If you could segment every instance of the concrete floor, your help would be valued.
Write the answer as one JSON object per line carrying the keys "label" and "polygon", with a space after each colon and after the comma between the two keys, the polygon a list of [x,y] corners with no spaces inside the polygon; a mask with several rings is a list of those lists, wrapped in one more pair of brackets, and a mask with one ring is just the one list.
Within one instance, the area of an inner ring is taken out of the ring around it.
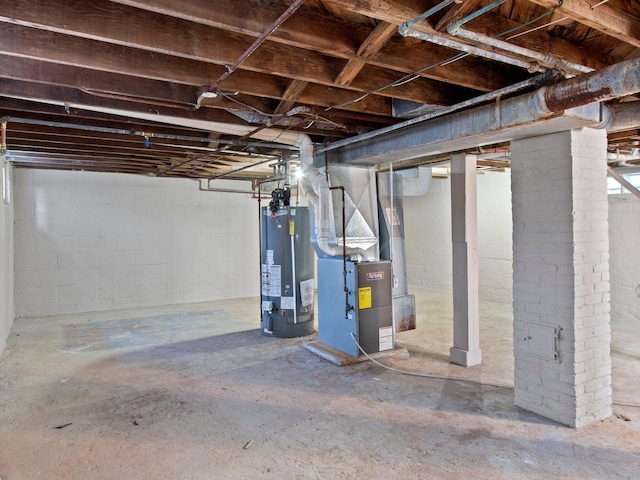
{"label": "concrete floor", "polygon": [[[508,386],[483,386],[478,383],[416,377],[394,373],[370,363],[339,368],[300,347],[306,339],[276,339],[260,336],[256,298],[149,309],[17,320],[0,363],[0,479],[5,480],[44,479],[396,479],[640,479],[640,408],[614,404],[614,417],[579,430],[569,429],[513,406],[513,379],[510,306],[486,302],[481,307],[483,365],[467,369],[448,364],[452,313],[449,296],[422,291],[418,296],[418,330],[399,334],[398,345],[409,349],[411,358],[383,360],[394,367]],[[615,331],[613,338],[614,402],[639,403],[640,332]]]}

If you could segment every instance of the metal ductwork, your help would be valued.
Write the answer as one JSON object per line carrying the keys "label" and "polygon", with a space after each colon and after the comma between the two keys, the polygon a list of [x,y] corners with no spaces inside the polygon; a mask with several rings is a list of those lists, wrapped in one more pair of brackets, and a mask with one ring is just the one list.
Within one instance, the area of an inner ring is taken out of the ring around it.
{"label": "metal ductwork", "polygon": [[425,167],[420,167],[397,172],[382,172],[377,174],[378,199],[380,226],[380,242],[381,260],[391,260],[393,265],[393,288],[392,286],[394,324],[395,332],[407,331],[416,328],[416,317],[415,296],[408,293],[408,282],[406,270],[406,257],[404,227],[403,198],[409,196],[420,196],[426,194],[430,189],[432,182],[431,168]]}
{"label": "metal ductwork", "polygon": [[[591,73],[585,74],[544,87],[530,93],[434,119],[413,119],[361,136],[331,144],[323,149],[330,163],[339,163],[365,165],[384,164],[395,161],[462,150],[522,138],[585,127],[606,128],[602,123],[603,111],[607,110],[600,102],[635,94],[640,92],[640,58],[635,58]],[[634,122],[633,113],[626,113],[621,109],[619,117],[627,120],[614,120],[617,125]]]}
{"label": "metal ductwork", "polygon": [[633,102],[619,103],[603,106],[603,122],[596,128],[603,128],[610,132],[615,132],[632,129],[640,128],[640,101],[635,101]]}

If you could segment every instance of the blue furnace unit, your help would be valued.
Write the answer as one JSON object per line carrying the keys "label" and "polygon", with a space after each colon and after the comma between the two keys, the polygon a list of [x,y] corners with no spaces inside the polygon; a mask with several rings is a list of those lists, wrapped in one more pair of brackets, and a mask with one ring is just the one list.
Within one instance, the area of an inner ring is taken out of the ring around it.
{"label": "blue furnace unit", "polygon": [[353,339],[352,334],[365,352],[369,354],[393,349],[393,340],[392,273],[390,261],[355,262],[351,261],[344,262],[342,258],[319,258],[318,263],[318,339],[321,343],[355,357],[362,355]]}

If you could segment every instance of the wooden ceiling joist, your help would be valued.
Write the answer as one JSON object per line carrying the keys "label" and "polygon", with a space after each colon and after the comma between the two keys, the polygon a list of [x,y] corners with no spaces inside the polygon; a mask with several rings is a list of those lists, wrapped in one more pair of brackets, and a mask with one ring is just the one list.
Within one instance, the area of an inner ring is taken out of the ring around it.
{"label": "wooden ceiling joist", "polygon": [[[533,73],[517,67],[469,55],[458,59],[458,51],[396,34],[398,26],[440,3],[440,0],[307,0],[214,90],[216,97],[197,100],[273,23],[293,1],[217,0],[213,9],[210,0],[94,0],[16,0],[3,5],[0,18],[0,117],[8,120],[8,140],[16,166],[121,172],[174,177],[207,178],[232,170],[249,161],[241,151],[249,145],[226,145],[239,137],[215,131],[215,124],[232,124],[255,130],[266,126],[308,134],[318,145],[397,123],[394,111],[400,101],[408,100],[424,111],[451,105],[532,77]],[[597,70],[640,54],[640,6],[630,0],[510,0],[464,24],[466,29]],[[446,26],[488,4],[490,0],[458,0],[411,28],[450,39]],[[637,148],[638,130],[610,134],[609,150]],[[265,159],[278,154],[274,146],[251,140],[252,155]],[[262,178],[270,172],[269,167],[231,173],[230,178]],[[22,118],[39,124],[19,124],[10,119]],[[153,132],[174,136],[166,139],[154,138]],[[298,115],[283,115],[300,106]]]}

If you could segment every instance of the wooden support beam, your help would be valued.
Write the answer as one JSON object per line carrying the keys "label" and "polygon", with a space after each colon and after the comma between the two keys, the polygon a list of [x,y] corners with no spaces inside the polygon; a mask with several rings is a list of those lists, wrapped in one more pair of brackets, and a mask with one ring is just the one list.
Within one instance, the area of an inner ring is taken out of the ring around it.
{"label": "wooden support beam", "polygon": [[276,114],[284,114],[292,108],[296,101],[302,94],[309,82],[298,80],[293,80],[286,89],[282,95],[282,99],[275,111]]}
{"label": "wooden support beam", "polygon": [[[53,76],[56,82],[67,84],[74,80],[65,80],[66,65],[86,70],[71,76],[75,81],[75,87],[94,81],[96,85],[117,89],[128,89],[132,82],[131,90],[136,94],[144,94],[141,88],[134,85],[142,77],[141,85],[146,86],[145,80],[160,80],[179,85],[200,85],[221,68],[210,64],[122,47],[112,46],[99,42],[11,25],[4,25],[0,30],[0,55],[4,50],[3,61],[7,71],[15,70],[13,74],[6,74],[26,79],[33,74],[33,81],[47,83],[46,78],[49,71],[47,66],[41,66],[33,71],[11,67],[11,59],[18,56],[23,62],[39,60],[53,65]],[[346,99],[358,97],[359,93],[374,90],[380,86],[378,78],[383,81],[400,78],[402,74],[391,70],[368,66],[369,73],[346,90],[329,87],[322,88],[314,82],[314,96],[300,98],[301,102],[322,106],[333,103],[343,103]],[[460,94],[469,96],[469,91],[430,80],[421,78],[401,88],[380,92],[380,96],[394,97],[414,101],[446,105],[460,99]],[[225,81],[225,89],[264,96],[280,96],[283,88],[275,76],[238,70]],[[58,42],[62,48],[50,51],[42,46]],[[374,99],[368,99],[369,111],[376,114],[376,109],[373,105]],[[122,78],[122,86],[112,74],[124,75],[132,78]],[[391,106],[381,107],[385,111],[377,110],[378,114],[388,114]],[[354,105],[345,108],[359,112],[362,107]],[[179,98],[184,99],[190,92],[184,91]],[[99,80],[104,72],[106,80]],[[3,77],[4,67],[0,72]]]}
{"label": "wooden support beam", "polygon": [[[219,68],[188,70],[189,64],[183,63],[186,59],[225,66],[233,63],[253,41],[252,37],[236,32],[237,28],[221,30],[220,22],[214,22],[217,28],[212,28],[181,11],[192,7],[191,2],[169,2],[174,5],[163,10],[180,18],[174,18],[135,8],[123,7],[107,0],[96,0],[92,3],[57,0],[17,0],[0,10],[0,21],[31,26],[43,30],[100,41],[85,53],[103,59],[104,67],[98,69],[109,71],[110,56],[101,42],[110,42],[119,56],[128,55],[127,47],[154,52],[153,58],[159,53],[180,57],[182,61],[174,67],[174,71],[203,73],[188,84],[205,86],[224,72]],[[317,15],[304,19],[306,33],[299,32],[296,42],[278,43],[268,40],[242,64],[241,68],[257,72],[276,74],[288,78],[332,85],[344,63],[342,59],[358,58],[353,39],[340,41],[345,36],[330,37],[325,30],[334,28],[337,20],[325,21]],[[469,85],[469,78],[481,78],[487,62],[475,60],[465,66],[473,71],[473,76],[450,69],[424,72],[425,77],[459,84],[482,90],[493,89],[508,84],[508,76],[500,84],[487,88],[483,85]],[[62,37],[44,38],[42,34],[31,39],[32,31],[8,30],[0,39],[0,46],[11,36],[16,41],[36,42],[41,50],[46,45],[57,45],[55,50],[66,49],[69,40]],[[241,6],[234,2],[233,8],[227,15],[244,21],[244,16],[237,13],[261,11],[251,3]],[[443,49],[420,46],[433,62],[441,61]],[[297,19],[295,14],[274,33],[274,38],[282,38],[290,21]],[[384,64],[377,63],[380,67],[406,71],[405,67],[398,68],[390,56]],[[218,3],[213,10],[207,1],[208,19],[221,13]],[[269,26],[265,17],[260,24],[260,34]],[[346,23],[343,27],[348,33],[359,28]],[[150,61],[149,55],[141,55],[140,64]],[[157,32],[141,36],[139,32]],[[148,78],[163,78],[149,74]],[[259,28],[256,23],[252,31]],[[415,63],[409,71],[416,69]]]}
{"label": "wooden support beam", "polygon": [[[349,0],[331,0],[331,2],[344,8],[375,19],[384,21],[398,25],[416,17],[425,11],[424,1],[416,0],[364,0],[356,2]],[[589,63],[583,63],[593,68],[600,68],[611,63],[608,58],[601,58],[598,52],[586,52],[579,46],[563,39],[550,36],[543,30],[533,32],[514,41],[514,43],[539,51],[548,52],[565,59],[579,63],[590,59]],[[519,24],[495,12],[489,11],[468,25],[475,27],[478,23],[485,25],[496,34],[519,25]],[[414,29],[430,33],[438,33],[425,22],[421,22],[413,26]],[[557,0],[529,0],[541,4],[547,4],[556,3],[550,7],[557,5]],[[459,70],[463,64],[466,59],[455,63]],[[587,3],[582,0],[570,0],[570,3]]]}
{"label": "wooden support beam", "polygon": [[351,84],[366,63],[363,59],[369,58],[379,51],[394,34],[397,30],[397,26],[386,22],[380,22],[360,46],[357,52],[358,59],[353,59],[349,60],[336,79],[335,83],[343,86]]}
{"label": "wooden support beam", "polygon": [[557,0],[529,0],[531,2],[549,9],[558,7],[557,12],[601,32],[614,37],[622,41],[640,48],[640,21],[635,17],[631,15],[626,15],[622,12],[604,3],[592,9],[591,4],[595,4],[600,2],[589,2],[582,0],[564,0],[560,2]]}
{"label": "wooden support beam", "polygon": [[[96,70],[23,58],[0,55],[0,78],[5,78],[74,88],[94,95],[111,94],[134,101],[140,101],[151,104],[155,101],[168,105],[193,107],[200,92],[198,87]],[[239,71],[225,82],[231,91],[259,97],[284,100],[288,94],[282,91],[282,83],[277,77],[249,72]],[[333,101],[344,101],[357,95],[356,91],[333,88],[315,84],[307,95],[299,94],[299,101],[304,104],[322,107]],[[346,106],[346,110],[381,115],[391,115],[391,105],[389,101],[379,96],[374,96],[365,102]],[[444,94],[438,93],[436,99],[445,100]]]}

